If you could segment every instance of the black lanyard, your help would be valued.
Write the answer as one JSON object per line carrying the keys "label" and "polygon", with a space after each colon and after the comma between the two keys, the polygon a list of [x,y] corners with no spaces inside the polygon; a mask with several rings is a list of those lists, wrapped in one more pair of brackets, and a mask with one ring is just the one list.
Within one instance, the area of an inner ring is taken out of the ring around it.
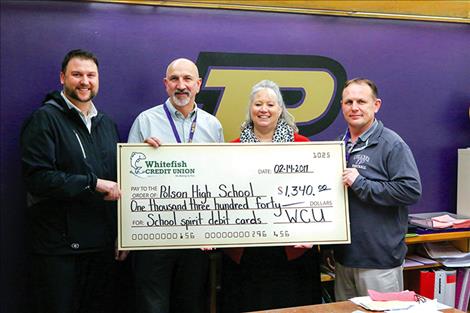
{"label": "black lanyard", "polygon": [[347,164],[349,162],[350,154],[354,146],[355,145],[351,142],[350,144],[351,137],[349,129],[348,128],[345,135],[343,138],[346,148],[346,153],[345,155]]}

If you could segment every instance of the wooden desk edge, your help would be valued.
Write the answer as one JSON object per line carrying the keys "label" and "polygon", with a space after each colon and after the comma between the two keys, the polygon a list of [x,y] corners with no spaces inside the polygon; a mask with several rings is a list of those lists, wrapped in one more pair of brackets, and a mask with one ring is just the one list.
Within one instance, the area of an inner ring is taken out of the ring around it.
{"label": "wooden desk edge", "polygon": [[[357,305],[350,301],[340,301],[342,302],[337,302],[322,304],[298,307],[278,309],[261,311],[251,312],[252,313],[314,313],[350,313],[355,310],[359,310],[363,312],[370,312]],[[440,310],[441,312],[448,313],[464,313],[464,312],[453,308]]]}

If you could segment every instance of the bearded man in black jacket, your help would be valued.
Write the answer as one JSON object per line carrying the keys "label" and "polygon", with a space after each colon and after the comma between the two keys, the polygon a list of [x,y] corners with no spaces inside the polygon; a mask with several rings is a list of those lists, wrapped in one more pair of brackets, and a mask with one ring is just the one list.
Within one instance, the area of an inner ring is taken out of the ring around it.
{"label": "bearded man in black jacket", "polygon": [[53,92],[47,95],[42,106],[33,113],[24,123],[21,134],[22,171],[27,190],[27,202],[32,218],[33,278],[34,305],[37,313],[107,312],[111,309],[116,266],[115,261],[124,259],[125,255],[115,251],[116,225],[116,200],[121,196],[116,180],[116,144],[119,140],[117,128],[113,121],[95,107],[92,101],[99,89],[98,59],[91,53],[83,50],[72,50],[64,58],[60,75],[63,90]]}

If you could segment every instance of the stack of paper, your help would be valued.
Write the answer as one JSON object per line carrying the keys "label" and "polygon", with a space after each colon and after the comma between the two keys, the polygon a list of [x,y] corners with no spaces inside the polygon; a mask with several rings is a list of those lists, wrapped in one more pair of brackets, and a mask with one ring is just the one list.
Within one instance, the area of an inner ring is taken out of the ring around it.
{"label": "stack of paper", "polygon": [[422,312],[431,313],[439,313],[439,310],[448,308],[450,307],[439,303],[435,300],[431,300],[427,299],[425,302],[403,301],[374,301],[368,296],[364,297],[357,297],[349,299],[351,301],[367,310],[376,311],[383,311],[387,312],[398,311],[401,313],[419,313],[424,313]]}
{"label": "stack of paper", "polygon": [[451,267],[466,267],[470,266],[470,252],[462,252],[455,247],[449,242],[429,242],[423,244],[425,254],[430,257],[439,261],[446,266]]}
{"label": "stack of paper", "polygon": [[436,217],[431,218],[433,225],[433,227],[438,228],[469,228],[470,226],[470,219],[459,219],[452,217],[448,214],[444,214]]}
{"label": "stack of paper", "polygon": [[470,217],[446,212],[434,212],[430,213],[409,214],[409,224],[419,227],[417,232],[423,232],[420,230],[445,231],[458,231],[468,229],[470,229]]}
{"label": "stack of paper", "polygon": [[411,267],[416,267],[420,266],[422,267],[426,265],[432,265],[439,264],[439,262],[435,260],[428,258],[426,258],[413,254],[406,256],[405,261],[404,268]]}

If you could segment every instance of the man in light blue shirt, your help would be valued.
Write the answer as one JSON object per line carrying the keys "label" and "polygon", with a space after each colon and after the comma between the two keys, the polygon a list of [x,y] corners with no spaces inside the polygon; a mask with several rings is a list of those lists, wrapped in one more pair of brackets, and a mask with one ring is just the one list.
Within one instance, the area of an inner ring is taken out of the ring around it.
{"label": "man in light blue shirt", "polygon": [[[182,249],[178,250],[156,250],[138,251],[134,253],[134,271],[135,277],[137,313],[144,313],[157,312],[162,313],[199,313],[207,312],[208,295],[206,291],[208,261],[208,257],[205,252],[197,249]],[[222,126],[217,118],[198,108],[195,102],[195,98],[200,89],[202,82],[195,64],[187,59],[176,59],[168,66],[164,83],[169,97],[164,104],[156,106],[141,113],[134,122],[131,128],[128,139],[128,143],[145,142],[157,147],[162,144],[169,143],[197,143],[224,142]]]}

